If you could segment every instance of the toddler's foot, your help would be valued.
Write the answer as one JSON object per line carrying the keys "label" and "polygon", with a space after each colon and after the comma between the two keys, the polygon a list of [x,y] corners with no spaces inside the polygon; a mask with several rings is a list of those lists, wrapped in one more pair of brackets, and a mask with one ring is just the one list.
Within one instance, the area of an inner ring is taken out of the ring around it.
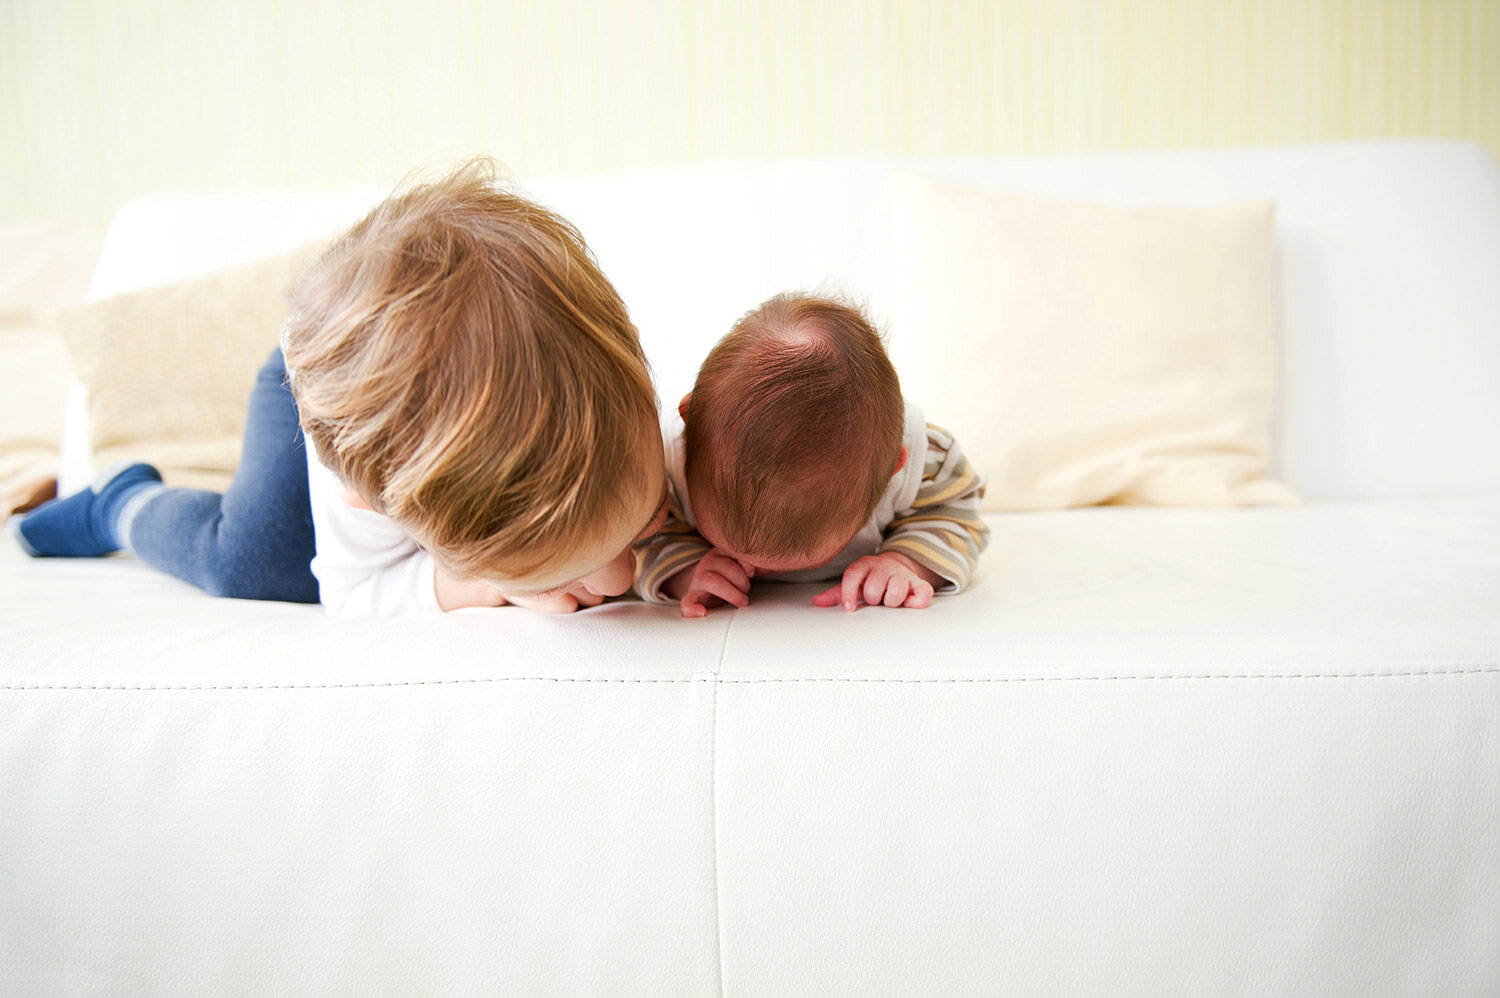
{"label": "toddler's foot", "polygon": [[162,487],[160,473],[148,463],[112,465],[91,486],[71,496],[46,503],[29,513],[11,518],[6,526],[19,545],[32,557],[99,557],[121,549],[118,528],[121,515],[142,490]]}

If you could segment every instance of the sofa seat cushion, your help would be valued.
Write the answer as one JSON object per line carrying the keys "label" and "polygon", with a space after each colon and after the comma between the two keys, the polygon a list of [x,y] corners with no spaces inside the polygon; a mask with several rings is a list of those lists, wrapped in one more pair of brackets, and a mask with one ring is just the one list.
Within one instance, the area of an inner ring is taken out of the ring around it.
{"label": "sofa seat cushion", "polygon": [[[304,990],[409,990],[440,979],[462,990],[527,994],[540,989],[710,992],[729,980],[769,993],[963,993],[982,980],[1037,994],[1066,977],[1071,992],[1148,991],[1169,978],[1189,994],[1222,991],[1225,965],[1248,990],[1278,993],[1374,992],[1397,976],[1443,974],[1436,991],[1494,979],[1464,933],[1500,918],[1500,868],[1457,829],[1492,828],[1500,796],[1493,704],[1500,693],[1500,497],[1230,510],[1109,508],[991,516],[994,541],[972,590],[920,611],[814,609],[811,584],[758,590],[749,609],[683,621],[673,609],[624,600],[561,619],[506,609],[366,621],[327,620],[313,607],[213,599],[126,558],[34,561],[0,545],[0,607],[11,607],[0,665],[0,880],[8,884],[6,982],[85,993],[168,966],[186,991],[232,990],[236,958],[271,947],[280,981]],[[203,911],[235,913],[206,934]],[[1295,955],[1340,954],[1299,966]]]}
{"label": "sofa seat cushion", "polygon": [[[899,679],[1041,679],[1249,673],[1283,675],[1493,667],[1499,654],[1494,599],[1500,588],[1500,494],[1442,499],[1231,509],[1120,507],[987,515],[993,538],[970,591],[918,612],[863,609],[853,614],[812,608],[807,599],[822,586],[761,586],[747,611],[716,611],[703,621],[680,621],[674,609],[621,600],[563,620],[506,610],[472,610],[391,620],[328,621],[317,607],[213,599],[124,555],[101,560],[28,560],[13,545],[0,545],[0,605],[28,605],[28,615],[10,622],[3,682],[110,686],[410,682],[525,676],[574,678],[696,676],[714,661],[722,678],[853,675]],[[161,640],[173,642],[173,656],[156,653]]]}

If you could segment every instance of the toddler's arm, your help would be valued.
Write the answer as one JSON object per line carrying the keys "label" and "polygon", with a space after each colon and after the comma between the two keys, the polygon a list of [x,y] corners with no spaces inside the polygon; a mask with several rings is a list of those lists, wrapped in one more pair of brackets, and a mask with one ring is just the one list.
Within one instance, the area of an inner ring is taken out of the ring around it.
{"label": "toddler's arm", "polygon": [[565,613],[603,601],[583,590],[544,598],[509,598],[485,580],[460,580],[446,573],[397,523],[352,499],[330,470],[315,461],[309,461],[309,489],[318,549],[312,567],[320,587],[320,598],[329,614],[344,617],[389,616],[422,611],[449,611],[467,607],[500,607],[509,603],[542,612]]}
{"label": "toddler's arm", "polygon": [[316,460],[309,447],[309,495],[316,537],[316,554],[310,566],[319,583],[320,599],[328,615],[350,617],[388,616],[440,609],[435,578],[436,567],[432,557],[392,520],[366,509],[356,508],[344,499],[344,489],[332,472]]}

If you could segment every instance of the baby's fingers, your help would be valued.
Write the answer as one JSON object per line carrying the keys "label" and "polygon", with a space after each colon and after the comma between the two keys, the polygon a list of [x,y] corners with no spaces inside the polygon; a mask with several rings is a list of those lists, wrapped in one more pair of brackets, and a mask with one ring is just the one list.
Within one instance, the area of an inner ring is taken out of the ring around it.
{"label": "baby's fingers", "polygon": [[735,559],[722,555],[715,551],[704,561],[711,563],[700,571],[700,575],[705,582],[709,578],[718,578],[730,584],[742,593],[748,592],[751,584],[751,574]]}
{"label": "baby's fingers", "polygon": [[876,606],[880,603],[889,608],[898,608],[904,605],[907,601],[911,588],[909,580],[897,573],[893,573],[885,582],[883,593],[875,592],[875,601],[871,599],[871,581],[866,582],[866,602]]}
{"label": "baby's fingers", "polygon": [[819,593],[812,597],[812,603],[817,606],[826,607],[830,607],[839,605],[841,600],[841,585],[835,585],[824,591]]}
{"label": "baby's fingers", "polygon": [[908,608],[920,609],[930,606],[935,593],[934,587],[922,578],[912,581],[910,592],[903,604]]}
{"label": "baby's fingers", "polygon": [[862,591],[869,575],[871,566],[863,559],[852,564],[845,572],[840,589],[841,595],[841,601],[845,610],[851,612],[857,609]]}
{"label": "baby's fingers", "polygon": [[704,617],[708,611],[702,593],[689,593],[682,598],[680,602],[681,615],[686,618],[697,618]]}
{"label": "baby's fingers", "polygon": [[717,574],[705,573],[697,582],[694,588],[684,595],[681,603],[682,615],[690,617],[700,617],[705,615],[708,608],[722,602],[741,608],[748,605],[749,597],[730,582]]}
{"label": "baby's fingers", "polygon": [[680,605],[682,616],[692,618],[702,617],[706,615],[708,609],[721,604],[722,600],[710,593],[705,592],[701,587],[690,591],[681,598]]}
{"label": "baby's fingers", "polygon": [[709,573],[701,581],[701,587],[709,593],[736,607],[744,607],[748,605],[749,599],[747,592],[749,582],[743,589],[730,580],[715,573]]}

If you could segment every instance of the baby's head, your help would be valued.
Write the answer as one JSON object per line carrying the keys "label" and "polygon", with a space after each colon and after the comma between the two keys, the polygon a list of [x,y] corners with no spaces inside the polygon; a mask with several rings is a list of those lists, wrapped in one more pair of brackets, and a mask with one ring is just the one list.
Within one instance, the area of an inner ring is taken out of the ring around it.
{"label": "baby's head", "polygon": [[772,299],[743,317],[708,355],[683,406],[685,474],[699,531],[715,546],[764,571],[792,571],[821,565],[835,557],[869,519],[902,460],[905,410],[898,379],[878,334],[857,308],[826,298],[787,294]]}
{"label": "baby's head", "polygon": [[336,243],[295,287],[283,346],[304,429],[321,458],[365,505],[402,525],[454,577],[489,579],[505,592],[526,595],[609,570],[629,586],[629,544],[654,517],[664,486],[656,400],[647,364],[625,306],[571,223],[494,183],[493,167],[477,161],[442,179],[392,195]]}

